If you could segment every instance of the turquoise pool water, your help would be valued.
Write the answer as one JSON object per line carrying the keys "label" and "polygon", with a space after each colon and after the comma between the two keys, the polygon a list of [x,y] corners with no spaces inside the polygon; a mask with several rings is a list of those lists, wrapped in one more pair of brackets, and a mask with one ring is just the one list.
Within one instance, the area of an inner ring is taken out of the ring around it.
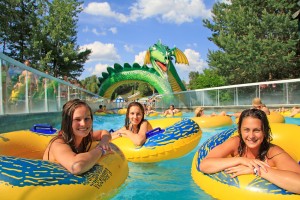
{"label": "turquoise pool water", "polygon": [[[177,159],[154,163],[129,163],[129,175],[126,181],[119,189],[117,195],[112,198],[113,200],[126,199],[142,200],[147,199],[187,199],[191,200],[196,199],[208,200],[213,198],[200,189],[198,185],[195,184],[191,176],[191,166],[193,157],[201,144],[210,137],[228,128],[235,127],[233,126],[229,127],[226,127],[214,129],[202,129],[203,134],[199,144],[195,149],[183,157]],[[116,130],[120,128],[124,125],[125,115],[107,115],[105,116],[95,116],[94,123],[94,129],[112,129]],[[189,117],[193,116],[193,113],[185,113],[182,117]],[[154,118],[147,118],[150,120]]]}
{"label": "turquoise pool water", "polygon": [[[231,125],[233,126],[210,129],[202,129],[203,134],[198,146],[185,156],[177,159],[154,163],[129,163],[129,176],[125,182],[118,190],[117,194],[111,199],[116,200],[124,199],[127,200],[152,200],[170,199],[209,200],[214,198],[204,192],[199,186],[195,184],[191,176],[191,168],[192,160],[196,152],[205,141],[212,136],[226,129],[235,127],[235,125]],[[104,129],[108,130],[112,129],[116,130],[120,128],[124,125],[125,115],[107,115],[103,116],[94,116],[94,129]],[[300,118],[293,118],[285,117],[285,123],[300,125]],[[193,117],[193,113],[184,113],[182,117]],[[161,117],[154,117],[152,118],[148,118],[148,120],[160,118]],[[234,117],[232,121],[235,121]]]}

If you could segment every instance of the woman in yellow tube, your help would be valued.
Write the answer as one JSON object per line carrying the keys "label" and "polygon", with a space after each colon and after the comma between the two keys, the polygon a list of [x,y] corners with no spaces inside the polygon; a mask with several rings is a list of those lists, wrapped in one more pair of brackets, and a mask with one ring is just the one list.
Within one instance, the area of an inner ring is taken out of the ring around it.
{"label": "woman in yellow tube", "polygon": [[[92,127],[93,125],[93,117],[91,109],[86,102],[78,99],[74,99],[67,102],[63,107],[61,129],[57,136],[54,137],[50,142],[43,156],[43,160],[48,160],[52,162],[56,162],[60,164],[67,169],[70,173],[78,175],[83,173],[87,171],[93,167],[98,161],[101,157],[111,152],[110,149],[109,143],[111,139],[111,135],[105,130],[101,130],[93,131]],[[92,142],[96,140],[100,141],[96,146],[96,147],[90,150]]]}
{"label": "woman in yellow tube", "polygon": [[262,110],[256,109],[249,109],[242,112],[240,118],[238,125],[238,131],[239,135],[231,138],[211,150],[203,160],[200,165],[200,170],[205,173],[215,173],[223,170],[233,177],[244,174],[255,174],[284,189],[294,193],[300,194],[300,166],[283,148],[271,143],[271,131],[266,114]]}

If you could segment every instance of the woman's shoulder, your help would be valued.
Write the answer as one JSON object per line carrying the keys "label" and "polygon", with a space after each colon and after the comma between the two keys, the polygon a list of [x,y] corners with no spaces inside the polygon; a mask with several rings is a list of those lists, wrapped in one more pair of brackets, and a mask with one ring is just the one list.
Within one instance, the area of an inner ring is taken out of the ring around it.
{"label": "woman's shoulder", "polygon": [[234,136],[230,138],[229,137],[228,141],[234,143],[238,143],[239,145],[240,141],[240,137],[238,136]]}
{"label": "woman's shoulder", "polygon": [[285,150],[279,146],[274,144],[271,144],[271,145],[268,152],[268,158],[270,159],[276,156],[277,155],[278,155],[285,152]]}

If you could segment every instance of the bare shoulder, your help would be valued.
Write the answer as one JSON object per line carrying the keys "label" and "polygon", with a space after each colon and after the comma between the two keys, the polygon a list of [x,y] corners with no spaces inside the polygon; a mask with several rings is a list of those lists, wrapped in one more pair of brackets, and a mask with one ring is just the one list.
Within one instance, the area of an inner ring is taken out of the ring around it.
{"label": "bare shoulder", "polygon": [[57,147],[59,147],[67,145],[69,144],[66,144],[64,140],[62,138],[58,138],[56,139],[52,142],[52,146],[56,148]]}
{"label": "bare shoulder", "polygon": [[230,138],[226,141],[226,142],[230,144],[233,144],[239,146],[240,140],[239,136],[234,136]]}
{"label": "bare shoulder", "polygon": [[286,153],[284,149],[277,145],[273,144],[271,144],[271,146],[268,152],[268,158],[271,159],[277,156],[278,155],[285,153]]}

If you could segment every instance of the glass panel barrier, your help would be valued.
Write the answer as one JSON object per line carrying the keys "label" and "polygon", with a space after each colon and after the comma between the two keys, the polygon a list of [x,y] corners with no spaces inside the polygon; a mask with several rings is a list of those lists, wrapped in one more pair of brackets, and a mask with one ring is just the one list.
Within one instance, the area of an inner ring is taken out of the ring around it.
{"label": "glass panel barrier", "polygon": [[[116,102],[103,98],[84,89],[79,87],[76,81],[72,84],[29,67],[6,56],[0,52],[0,62],[1,66],[0,75],[0,79],[1,83],[0,88],[0,100],[1,104],[0,111],[0,115],[7,114],[46,112],[50,112],[61,111],[63,105],[70,99],[79,98],[87,101],[94,111],[98,108],[100,104],[106,105],[107,109],[115,109],[126,108],[128,104],[127,100],[120,102]],[[300,104],[300,79],[289,80],[262,82],[211,88],[191,90],[171,94],[155,95],[150,96],[148,104],[151,104],[153,108],[162,111],[168,108],[172,104],[181,109],[193,109],[198,106],[211,107],[246,107],[251,106],[251,100],[255,97],[260,97],[265,104],[269,107],[292,107]]]}
{"label": "glass panel barrier", "polygon": [[0,111],[0,115],[9,114],[34,113],[45,112],[60,112],[64,103],[71,99],[79,98],[87,101],[93,110],[98,108],[98,104],[96,100],[101,97],[99,96],[79,87],[78,83],[75,85],[57,78],[51,76],[47,73],[42,72],[27,66],[0,53],[0,79],[1,83],[0,88],[0,100],[1,104]]}

